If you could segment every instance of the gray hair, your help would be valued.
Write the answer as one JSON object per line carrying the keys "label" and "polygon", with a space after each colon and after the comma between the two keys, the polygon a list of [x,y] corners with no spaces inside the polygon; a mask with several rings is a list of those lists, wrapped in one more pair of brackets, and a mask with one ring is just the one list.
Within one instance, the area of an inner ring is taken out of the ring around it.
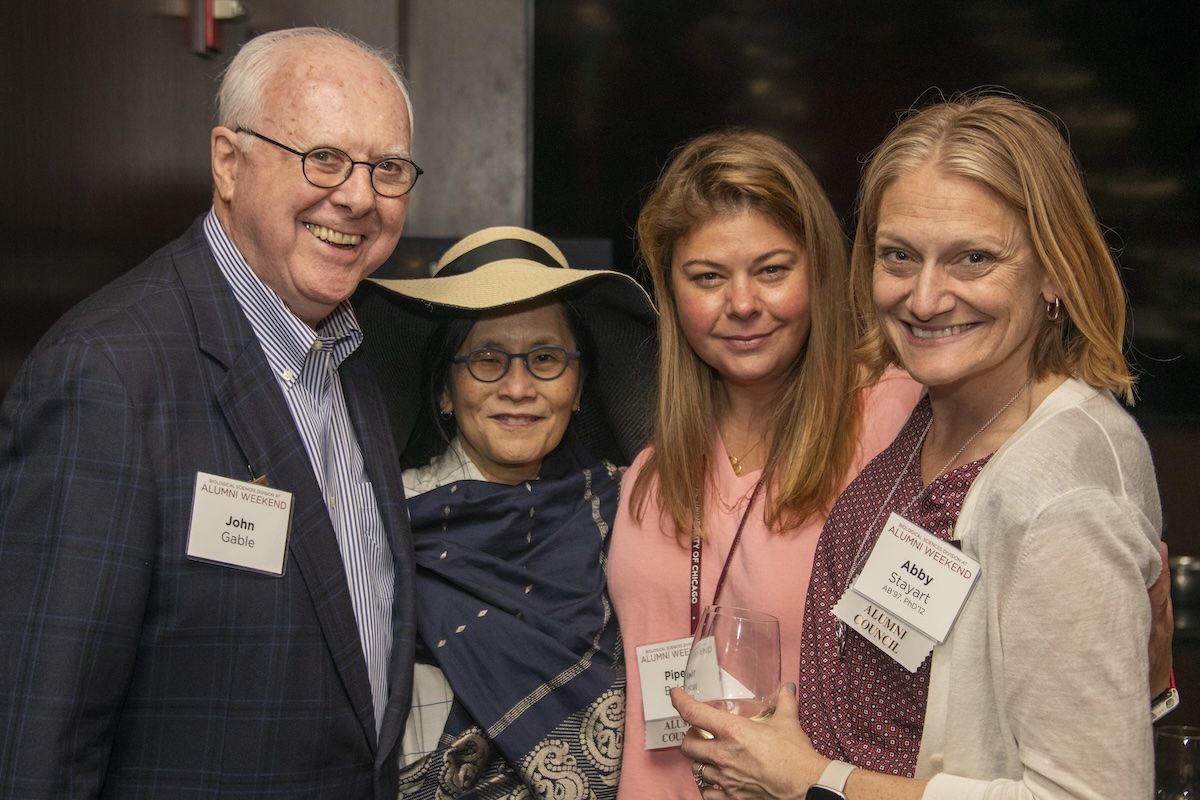
{"label": "gray hair", "polygon": [[277,55],[280,44],[303,38],[330,40],[351,46],[379,63],[391,77],[404,98],[407,107],[411,137],[413,126],[413,109],[406,81],[395,57],[391,52],[370,45],[347,33],[324,27],[296,27],[265,33],[252,39],[242,47],[223,72],[217,98],[217,121],[219,125],[233,129],[252,126],[262,114],[265,84],[279,64]]}

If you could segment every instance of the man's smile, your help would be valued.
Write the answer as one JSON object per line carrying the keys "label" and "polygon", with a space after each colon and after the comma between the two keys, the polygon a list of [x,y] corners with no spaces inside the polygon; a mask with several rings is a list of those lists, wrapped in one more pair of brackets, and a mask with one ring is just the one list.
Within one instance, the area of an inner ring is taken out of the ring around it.
{"label": "man's smile", "polygon": [[317,238],[332,244],[346,246],[354,246],[360,243],[362,239],[362,235],[344,233],[337,231],[312,223],[305,223],[305,227]]}

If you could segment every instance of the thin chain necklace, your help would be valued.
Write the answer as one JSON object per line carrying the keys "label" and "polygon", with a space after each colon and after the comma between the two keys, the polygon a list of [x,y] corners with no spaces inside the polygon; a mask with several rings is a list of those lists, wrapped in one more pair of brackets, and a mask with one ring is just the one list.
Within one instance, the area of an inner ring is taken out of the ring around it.
{"label": "thin chain necklace", "polygon": [[[741,462],[739,458],[727,452],[727,456],[735,476],[741,477],[745,470],[745,466]],[[753,448],[745,454],[748,456],[753,452]]]}
{"label": "thin chain necklace", "polygon": [[[970,444],[981,434],[1020,397],[1031,385],[1034,378],[1030,377],[1016,393],[972,435],[966,441],[942,467],[934,474],[933,479],[935,479],[946,471],[965,451]],[[933,421],[931,416],[930,422],[922,436],[921,442],[918,447],[922,444]],[[912,507],[911,503],[906,511]]]}
{"label": "thin chain necklace", "polygon": [[[847,587],[853,579],[861,563],[865,548],[868,542],[874,542],[877,536],[871,535],[871,531],[880,531],[878,525],[882,517],[904,477],[908,473],[913,461],[922,450],[924,442],[932,425],[933,419],[932,414],[911,453],[906,466],[899,474],[879,511],[867,530],[869,534],[862,538],[848,574]],[[1033,382],[1031,376],[1022,387],[994,414],[974,433],[964,443],[946,463],[937,472],[928,484],[922,488],[900,513],[901,517],[907,515],[912,508],[925,494],[937,478],[941,475],[964,453],[968,446],[1011,406],[1017,401]]]}
{"label": "thin chain necklace", "polygon": [[[741,477],[746,468],[742,460],[753,454],[764,441],[768,432],[765,430],[755,443],[740,457],[730,454],[726,446],[726,454],[735,476]],[[722,435],[722,442],[724,445],[724,436]]]}
{"label": "thin chain necklace", "polygon": [[[878,538],[880,520],[887,509],[901,482],[911,469],[913,461],[922,450],[924,442],[932,425],[933,419],[932,414],[908,458],[905,468],[901,470],[865,535],[861,539],[840,594],[844,594],[856,577],[864,559],[864,552],[868,543],[874,543]],[[1032,375],[1015,394],[973,434],[963,444],[947,462],[942,466],[927,485],[922,488],[899,514],[905,517],[912,508],[925,494],[936,479],[948,469],[965,451],[970,444],[1010,407],[1014,404],[1033,382]],[[843,655],[846,625],[839,618],[835,632],[835,646],[840,660]]]}

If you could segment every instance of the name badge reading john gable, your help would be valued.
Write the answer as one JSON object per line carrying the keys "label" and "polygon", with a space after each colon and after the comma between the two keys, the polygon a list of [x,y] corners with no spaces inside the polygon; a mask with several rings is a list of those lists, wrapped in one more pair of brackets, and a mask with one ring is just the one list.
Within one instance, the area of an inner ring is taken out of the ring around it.
{"label": "name badge reading john gable", "polygon": [[197,472],[186,554],[190,559],[278,576],[284,573],[293,502],[292,494],[265,486],[201,472]]}

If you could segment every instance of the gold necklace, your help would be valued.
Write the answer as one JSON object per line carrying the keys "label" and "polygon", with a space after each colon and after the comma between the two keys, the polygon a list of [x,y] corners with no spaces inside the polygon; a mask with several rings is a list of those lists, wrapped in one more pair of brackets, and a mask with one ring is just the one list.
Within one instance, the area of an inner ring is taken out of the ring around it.
{"label": "gold necklace", "polygon": [[764,442],[766,435],[765,431],[751,448],[740,457],[730,454],[727,449],[727,457],[735,476],[741,477],[745,470],[745,466],[741,460],[748,457]]}

